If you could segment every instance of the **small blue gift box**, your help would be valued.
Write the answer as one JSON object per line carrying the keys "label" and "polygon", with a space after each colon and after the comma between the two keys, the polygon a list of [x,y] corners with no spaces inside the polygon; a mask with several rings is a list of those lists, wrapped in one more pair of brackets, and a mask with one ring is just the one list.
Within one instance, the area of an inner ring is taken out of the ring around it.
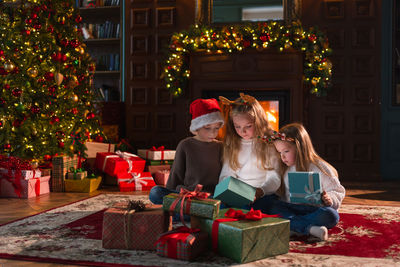
{"label": "small blue gift box", "polygon": [[288,175],[289,188],[290,198],[290,202],[295,203],[307,204],[318,205],[322,204],[321,196],[322,190],[321,186],[319,173],[309,172],[289,172]]}
{"label": "small blue gift box", "polygon": [[234,177],[230,176],[219,183],[216,186],[213,198],[220,200],[231,207],[242,208],[246,205],[250,204],[254,200],[256,189],[250,185]]}

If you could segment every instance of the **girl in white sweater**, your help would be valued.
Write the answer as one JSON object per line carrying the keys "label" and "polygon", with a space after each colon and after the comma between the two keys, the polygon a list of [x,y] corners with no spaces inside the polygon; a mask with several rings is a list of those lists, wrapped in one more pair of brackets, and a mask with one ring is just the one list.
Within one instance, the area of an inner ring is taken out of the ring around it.
{"label": "girl in white sweater", "polygon": [[[274,143],[276,149],[280,154],[283,165],[283,185],[281,188],[281,193],[283,201],[275,200],[272,205],[264,206],[262,210],[268,213],[278,214],[290,220],[290,227],[292,231],[304,234],[310,234],[324,241],[328,238],[328,229],[333,227],[339,222],[339,217],[338,210],[345,195],[345,188],[340,184],[337,171],[334,167],[320,157],[315,151],[310,138],[306,130],[301,123],[292,123],[281,128],[279,134],[278,132],[267,138]],[[321,197],[323,203],[322,207],[300,204],[296,204],[290,203],[288,177],[288,173],[297,171],[317,172],[320,176],[321,185],[323,190]]]}
{"label": "girl in white sweater", "polygon": [[279,157],[272,144],[268,144],[264,142],[258,137],[263,135],[264,132],[273,132],[269,127],[266,114],[260,104],[254,97],[247,95],[241,93],[239,98],[234,101],[230,101],[224,97],[220,97],[221,102],[229,108],[228,117],[226,123],[226,132],[223,143],[223,165],[220,176],[219,181],[231,176],[235,177],[256,188],[256,194],[254,203],[248,207],[243,208],[257,207],[261,202],[268,201],[268,197],[275,193],[281,185],[281,178],[279,174],[280,162]]}

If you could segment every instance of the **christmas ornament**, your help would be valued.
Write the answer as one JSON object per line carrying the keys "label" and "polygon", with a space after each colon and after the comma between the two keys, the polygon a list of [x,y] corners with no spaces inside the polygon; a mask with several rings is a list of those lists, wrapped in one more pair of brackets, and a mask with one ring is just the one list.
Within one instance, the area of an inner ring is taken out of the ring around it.
{"label": "christmas ornament", "polygon": [[54,77],[57,85],[59,85],[63,82],[64,76],[63,74],[59,73],[55,73]]}
{"label": "christmas ornament", "polygon": [[11,149],[11,144],[6,144],[2,147],[5,147],[3,148],[7,150]]}
{"label": "christmas ornament", "polygon": [[25,109],[25,107],[23,103],[18,103],[16,107],[16,110],[19,112],[23,112]]}
{"label": "christmas ornament", "polygon": [[31,169],[37,169],[39,166],[39,164],[37,160],[33,160],[30,162],[30,166],[33,168]]}
{"label": "christmas ornament", "polygon": [[64,148],[65,145],[64,142],[60,142],[62,141],[58,142],[58,147],[60,148]]}
{"label": "christmas ornament", "polygon": [[4,64],[4,69],[9,72],[12,72],[14,70],[15,66],[12,62],[8,61],[5,63]]}
{"label": "christmas ornament", "polygon": [[22,93],[22,90],[18,89],[20,88],[16,88],[12,91],[12,95],[16,97],[20,97]]}
{"label": "christmas ornament", "polygon": [[95,116],[95,114],[91,112],[89,112],[86,116],[87,119],[90,120],[88,119],[93,119]]}
{"label": "christmas ornament", "polygon": [[49,155],[44,155],[43,158],[44,161],[49,161],[53,158]]}
{"label": "christmas ornament", "polygon": [[30,67],[32,68],[28,68],[27,72],[29,76],[33,78],[37,76],[38,74],[38,70],[34,67]]}
{"label": "christmas ornament", "polygon": [[74,102],[78,102],[79,99],[77,95],[75,93],[71,98]]}

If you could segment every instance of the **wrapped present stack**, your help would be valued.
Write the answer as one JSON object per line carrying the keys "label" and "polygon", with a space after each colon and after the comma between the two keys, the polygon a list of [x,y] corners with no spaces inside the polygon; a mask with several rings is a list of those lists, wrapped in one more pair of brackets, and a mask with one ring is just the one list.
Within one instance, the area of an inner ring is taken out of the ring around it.
{"label": "wrapped present stack", "polygon": [[138,149],[138,155],[144,159],[146,160],[146,165],[150,166],[171,165],[173,164],[173,161],[175,157],[175,150],[168,150],[161,146],[157,148],[153,146],[152,148],[148,149]]}
{"label": "wrapped present stack", "polygon": [[81,168],[75,169],[71,167],[69,172],[67,172],[67,177],[64,182],[65,184],[65,191],[68,192],[85,192],[89,193],[94,191],[98,189],[102,180],[102,176],[97,176],[93,174],[88,175],[86,170],[85,172],[85,170]]}
{"label": "wrapped present stack", "polygon": [[86,154],[87,154],[87,158],[86,160],[87,164],[91,167],[94,167],[95,165],[96,157],[98,152],[104,152],[113,153],[115,150],[115,145],[110,143],[92,142],[86,142],[85,144],[87,149]]}
{"label": "wrapped present stack", "polygon": [[96,160],[96,168],[105,173],[106,183],[110,185],[118,184],[120,191],[124,192],[133,191],[149,191],[155,184],[152,175],[148,172],[144,172],[145,164],[145,160],[134,154],[118,151],[114,153],[109,153],[103,152],[97,153]]}
{"label": "wrapped present stack", "polygon": [[0,197],[29,198],[38,196],[44,194],[49,193],[49,182],[50,176],[41,176],[41,171],[38,169],[32,169],[30,163],[15,157],[8,157],[0,156]]}
{"label": "wrapped present stack", "polygon": [[68,171],[72,168],[76,169],[78,166],[79,161],[83,159],[74,154],[73,157],[65,156],[57,156],[53,157],[52,162],[52,174],[50,182],[51,186],[51,191],[56,192],[65,192],[65,182],[64,182]]}

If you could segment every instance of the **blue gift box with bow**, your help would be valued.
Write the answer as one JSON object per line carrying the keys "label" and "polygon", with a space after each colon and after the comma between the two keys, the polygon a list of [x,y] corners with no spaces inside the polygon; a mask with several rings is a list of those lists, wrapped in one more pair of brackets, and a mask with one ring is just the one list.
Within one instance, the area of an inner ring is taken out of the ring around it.
{"label": "blue gift box with bow", "polygon": [[293,203],[305,204],[318,205],[322,205],[321,195],[322,191],[319,173],[311,172],[289,172],[288,174],[289,190],[290,202]]}

